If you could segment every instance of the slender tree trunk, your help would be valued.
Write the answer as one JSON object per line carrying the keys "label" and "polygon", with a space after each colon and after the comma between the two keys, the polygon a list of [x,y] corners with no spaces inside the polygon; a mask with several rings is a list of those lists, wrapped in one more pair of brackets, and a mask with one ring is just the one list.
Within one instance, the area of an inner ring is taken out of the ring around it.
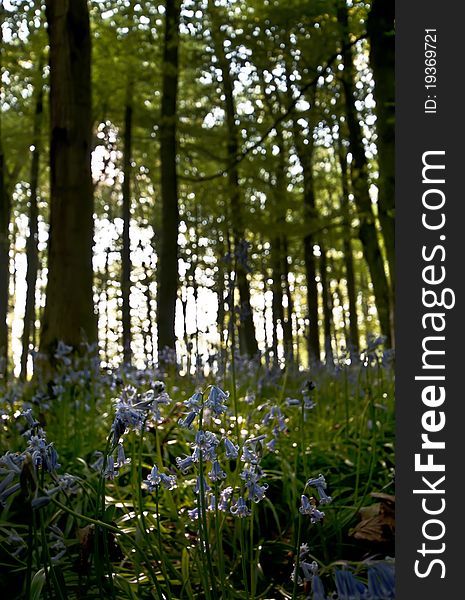
{"label": "slender tree trunk", "polygon": [[272,340],[273,362],[273,366],[278,366],[279,341],[278,334],[278,326],[283,325],[284,317],[282,283],[282,271],[281,238],[278,236],[271,241],[272,273],[272,309],[273,331]]}
{"label": "slender tree trunk", "polygon": [[346,108],[346,114],[352,158],[351,169],[352,188],[360,222],[359,229],[359,235],[373,285],[376,304],[381,331],[386,337],[388,346],[391,345],[390,300],[390,292],[376,227],[376,222],[369,193],[368,166],[362,139],[362,134],[355,105],[354,87],[354,72],[352,52],[349,46],[349,36],[347,7],[344,0],[341,0],[338,6],[338,18],[341,29],[342,39],[342,52],[344,69],[342,76]]}
{"label": "slender tree trunk", "polygon": [[50,224],[48,254],[48,276],[45,308],[42,324],[40,350],[42,354],[52,357],[59,340],[77,349],[83,341],[93,343],[97,338],[97,322],[94,314],[92,254],[93,236],[93,190],[91,174],[91,43],[88,6],[86,0],[47,0],[46,9],[50,47],[50,107],[51,121],[50,160]]}
{"label": "slender tree trunk", "polygon": [[[307,311],[309,323],[309,330],[307,340],[307,347],[309,363],[320,361],[320,346],[318,316],[318,290],[316,278],[316,262],[313,250],[315,242],[313,233],[308,231],[304,238],[304,260],[307,288],[306,294],[307,302]],[[294,142],[303,174],[303,191],[304,213],[305,222],[309,231],[317,218],[317,212],[315,198],[313,170],[313,152],[314,148],[313,129],[310,118],[308,120],[309,135],[307,137],[307,144],[303,143],[297,121],[294,116],[293,122]],[[312,107],[315,99],[311,98]]]}
{"label": "slender tree trunk", "polygon": [[320,239],[319,244],[321,253],[320,260],[320,279],[322,287],[323,322],[324,336],[325,360],[325,365],[334,365],[334,359],[332,347],[332,336],[331,332],[332,324],[332,303],[330,297],[330,282],[328,276],[326,248]]}
{"label": "slender tree trunk", "polygon": [[146,360],[147,368],[152,367],[155,361],[153,341],[153,332],[152,309],[152,297],[150,287],[151,280],[150,267],[150,263],[144,260],[142,265],[144,273],[144,292],[146,304],[147,320],[147,326],[144,331],[146,352]]}
{"label": "slender tree trunk", "polygon": [[[225,103],[227,134],[227,148],[228,162],[231,166],[228,171],[228,189],[230,197],[230,211],[232,222],[233,241],[236,254],[240,249],[245,238],[238,168],[233,164],[238,155],[238,132],[236,122],[236,111],[233,91],[234,87],[229,63],[224,50],[221,27],[216,13],[217,9],[212,0],[208,4],[212,23],[211,34],[219,67],[222,74]],[[259,353],[250,299],[251,298],[249,282],[247,278],[247,271],[243,261],[238,259],[236,267],[237,288],[239,292],[240,308],[239,337],[242,342],[242,349],[251,357]]]}
{"label": "slender tree trunk", "polygon": [[107,368],[109,365],[109,340],[110,336],[109,317],[109,299],[110,279],[109,258],[110,250],[108,247],[105,251],[104,283],[104,291],[105,313],[105,327],[104,350],[105,361]]}
{"label": "slender tree trunk", "polygon": [[43,111],[42,61],[40,62],[34,121],[33,132],[30,184],[29,211],[29,233],[26,244],[27,269],[26,274],[26,283],[27,289],[26,293],[24,323],[23,328],[20,379],[25,380],[27,376],[27,363],[30,347],[31,335],[35,328],[36,312],[35,306],[36,284],[39,264],[38,247],[38,196],[37,192],[39,180],[39,172],[41,148],[41,134]]}
{"label": "slender tree trunk", "polygon": [[370,62],[375,79],[374,96],[376,101],[378,164],[378,213],[383,235],[389,267],[391,290],[391,317],[392,335],[394,341],[395,263],[395,76],[394,3],[389,0],[372,0],[371,9],[367,22],[367,28],[370,41]]}
{"label": "slender tree trunk", "polygon": [[347,291],[349,303],[349,336],[347,345],[351,356],[358,355],[359,347],[359,338],[357,308],[354,261],[350,221],[349,194],[349,180],[346,154],[340,136],[337,142],[337,152],[341,170],[341,183],[342,187],[341,206],[341,210],[344,222],[343,227],[343,245],[347,287]]}
{"label": "slender tree trunk", "polygon": [[283,270],[285,290],[287,299],[287,314],[283,324],[284,343],[286,360],[292,364],[294,360],[293,339],[293,325],[294,305],[290,286],[289,275],[290,277],[288,258],[289,253],[288,250],[288,241],[286,236],[283,236],[283,253],[282,257],[283,263]]}
{"label": "slender tree trunk", "polygon": [[5,160],[1,138],[1,128],[0,130],[0,379],[5,378],[7,373],[8,365],[8,327],[7,323],[8,311],[9,287],[9,250],[10,246],[9,235],[10,209],[10,199],[9,194],[6,188],[6,169]]}
{"label": "slender tree trunk", "polygon": [[132,125],[133,105],[132,101],[133,89],[133,83],[130,75],[127,86],[124,125],[123,171],[122,200],[122,217],[123,223],[122,246],[122,322],[123,348],[123,364],[130,365],[132,356],[131,345],[132,336],[131,331],[130,297],[131,287],[130,222],[131,220],[131,169],[132,147]]}
{"label": "slender tree trunk", "polygon": [[[9,285],[9,246],[10,198],[7,188],[7,182],[6,163],[3,146],[2,137],[2,116],[1,111],[2,107],[0,105],[0,380],[6,378],[8,367],[8,327],[7,323],[8,311]],[[2,29],[0,26],[0,95],[3,99],[3,83],[2,79],[3,71],[3,42]],[[0,7],[0,11],[5,10]]]}
{"label": "slender tree trunk", "polygon": [[161,194],[162,198],[162,222],[160,230],[160,246],[158,272],[157,316],[159,361],[163,362],[165,350],[175,351],[176,342],[175,324],[178,278],[178,239],[179,216],[177,172],[176,168],[177,148],[177,120],[176,115],[179,68],[178,52],[179,42],[180,0],[165,0],[165,23],[160,133]]}

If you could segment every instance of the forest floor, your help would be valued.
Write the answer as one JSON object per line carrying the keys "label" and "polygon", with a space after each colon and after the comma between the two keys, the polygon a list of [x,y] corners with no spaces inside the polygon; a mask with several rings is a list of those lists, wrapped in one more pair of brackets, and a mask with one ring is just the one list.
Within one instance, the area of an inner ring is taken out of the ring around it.
{"label": "forest floor", "polygon": [[62,355],[54,381],[32,385],[12,381],[3,392],[0,404],[2,434],[0,444],[0,582],[7,598],[204,598],[208,599],[361,598],[376,600],[394,598],[394,379],[392,357],[376,348],[354,363],[316,367],[309,372],[291,366],[286,369],[268,369],[256,361],[238,358],[213,376],[181,375],[173,364],[163,371],[126,369],[102,373],[99,366]]}

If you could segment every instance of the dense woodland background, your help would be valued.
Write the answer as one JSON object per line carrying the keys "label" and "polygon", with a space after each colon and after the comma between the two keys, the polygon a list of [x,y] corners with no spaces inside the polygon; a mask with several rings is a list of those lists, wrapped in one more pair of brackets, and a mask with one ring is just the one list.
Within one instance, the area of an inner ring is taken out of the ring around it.
{"label": "dense woodland background", "polygon": [[145,0],[4,0],[1,5],[0,198],[0,342],[2,375],[31,376],[35,352],[40,351],[42,365],[54,365],[59,341],[81,351],[97,342],[103,366],[114,366],[123,362],[145,367],[175,359],[186,372],[202,364],[213,368],[228,345],[245,356],[260,354],[269,366],[291,361],[303,365],[357,355],[374,335],[386,337],[386,347],[393,347],[394,275],[394,4],[388,0],[357,2],[330,0],[243,1],[239,0],[168,0],[159,3]]}

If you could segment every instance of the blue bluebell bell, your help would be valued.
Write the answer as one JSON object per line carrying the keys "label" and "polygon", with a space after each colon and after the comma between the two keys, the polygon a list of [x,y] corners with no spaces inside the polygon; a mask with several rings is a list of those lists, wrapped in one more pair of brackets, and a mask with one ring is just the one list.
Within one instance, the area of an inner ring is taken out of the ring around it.
{"label": "blue bluebell bell", "polygon": [[[194,487],[194,493],[198,495],[201,491],[201,481],[200,476],[198,476]],[[203,493],[205,494],[210,491],[211,491],[211,489],[204,476],[202,481],[203,485]]]}
{"label": "blue bluebell bell", "polygon": [[307,481],[306,486],[310,486],[315,487],[319,495],[319,500],[320,504],[327,504],[331,502],[332,498],[326,494],[325,490],[327,486],[324,476],[321,474],[316,478],[312,478]]}
{"label": "blue bluebell bell", "polygon": [[238,456],[239,446],[234,444],[229,438],[225,437],[224,436],[223,441],[225,449],[225,458],[228,460],[236,459]]}
{"label": "blue bluebell bell", "polygon": [[354,577],[351,571],[345,570],[335,569],[335,581],[339,600],[362,600],[366,598],[367,590],[365,585]]}
{"label": "blue bluebell bell", "polygon": [[168,475],[164,473],[159,473],[161,483],[165,489],[169,490],[173,490],[177,485],[177,481],[176,476],[172,474]]}
{"label": "blue bluebell bell", "polygon": [[220,511],[227,512],[228,510],[228,506],[232,496],[233,492],[233,487],[229,486],[220,491],[220,500],[218,504],[218,507]]}
{"label": "blue bluebell bell", "polygon": [[131,458],[126,458],[123,444],[120,442],[117,447],[117,457],[116,466],[118,469],[123,467],[131,462]]}
{"label": "blue bluebell bell", "polygon": [[325,517],[325,513],[320,511],[311,503],[309,499],[306,495],[301,495],[301,505],[299,511],[302,515],[306,515],[310,516],[312,523],[316,523],[320,521]]}
{"label": "blue bluebell bell", "polygon": [[251,509],[248,508],[245,500],[242,496],[238,498],[237,502],[230,507],[230,511],[233,516],[240,518],[247,517],[251,515]]}
{"label": "blue bluebell bell", "polygon": [[194,411],[188,413],[185,418],[181,418],[178,420],[178,424],[182,427],[188,429],[192,429],[193,423],[195,419],[198,415],[198,413]]}
{"label": "blue bluebell bell", "polygon": [[213,385],[210,389],[208,397],[204,405],[211,410],[217,417],[227,411],[227,407],[225,403],[229,397],[229,393],[226,393],[217,386]]}
{"label": "blue bluebell bell", "polygon": [[189,468],[190,468],[194,465],[194,461],[192,457],[187,455],[183,458],[179,457],[176,458],[176,463],[178,467],[183,474],[186,474]]}
{"label": "blue bluebell bell", "polygon": [[395,599],[395,573],[393,563],[381,562],[370,566],[368,569],[368,596],[369,600],[388,600]]}
{"label": "blue bluebell bell", "polygon": [[214,460],[212,464],[212,468],[208,474],[209,479],[213,482],[219,481],[226,478],[226,473],[222,470],[221,466],[217,460]]}
{"label": "blue bluebell bell", "polygon": [[262,485],[258,483],[263,476],[263,473],[259,466],[252,465],[250,468],[245,468],[240,474],[240,478],[245,481],[248,492],[248,498],[254,502],[257,503],[261,501],[264,498],[265,492],[268,488],[267,482]]}
{"label": "blue bluebell bell", "polygon": [[111,480],[115,479],[118,475],[118,471],[115,467],[114,459],[112,455],[108,455],[107,457],[107,461],[105,470],[103,474],[106,479],[110,479]]}

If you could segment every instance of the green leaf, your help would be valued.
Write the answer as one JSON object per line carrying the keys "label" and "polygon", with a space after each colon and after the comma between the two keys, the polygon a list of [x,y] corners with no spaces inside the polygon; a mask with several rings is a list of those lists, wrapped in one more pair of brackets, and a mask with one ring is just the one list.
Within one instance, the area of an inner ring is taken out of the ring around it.
{"label": "green leaf", "polygon": [[40,598],[42,589],[46,580],[45,573],[44,569],[42,568],[35,574],[32,580],[31,585],[31,589],[30,600],[39,600]]}

